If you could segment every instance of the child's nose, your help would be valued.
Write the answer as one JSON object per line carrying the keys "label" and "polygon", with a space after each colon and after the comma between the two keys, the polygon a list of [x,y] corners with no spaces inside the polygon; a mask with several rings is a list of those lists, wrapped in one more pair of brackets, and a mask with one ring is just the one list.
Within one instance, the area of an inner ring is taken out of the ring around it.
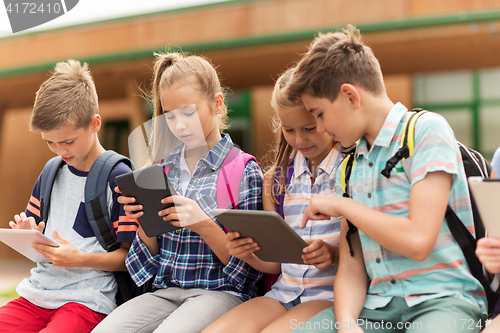
{"label": "child's nose", "polygon": [[306,137],[303,133],[297,133],[296,138],[297,145],[298,144],[302,144],[306,142],[307,142],[307,138]]}
{"label": "child's nose", "polygon": [[318,133],[323,133],[325,132],[325,128],[324,128],[322,120],[319,118],[317,118],[316,127]]}
{"label": "child's nose", "polygon": [[186,126],[186,122],[180,119],[176,121],[176,127],[177,131],[179,131],[184,129],[188,126]]}
{"label": "child's nose", "polygon": [[65,148],[61,145],[57,145],[54,152],[55,153],[58,155],[62,156],[63,155],[67,152],[67,149]]}

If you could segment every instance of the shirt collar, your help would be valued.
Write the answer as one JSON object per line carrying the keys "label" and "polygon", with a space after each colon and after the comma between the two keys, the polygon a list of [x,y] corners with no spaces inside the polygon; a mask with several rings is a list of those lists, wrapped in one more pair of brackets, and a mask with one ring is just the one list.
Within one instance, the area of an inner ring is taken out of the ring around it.
{"label": "shirt collar", "polygon": [[[395,134],[397,128],[400,122],[404,115],[408,110],[404,105],[398,102],[393,107],[388,114],[381,129],[380,130],[373,144],[373,147],[379,146],[384,147],[389,147]],[[363,155],[369,151],[367,142],[364,137],[359,140],[356,150],[356,155]]]}
{"label": "shirt collar", "polygon": [[[335,167],[335,162],[339,154],[341,154],[340,149],[337,149],[337,145],[339,147],[341,146],[337,143],[323,160],[317,168],[330,175],[333,171]],[[298,178],[300,176],[306,171],[310,176],[311,172],[308,167],[306,158],[302,154],[301,152],[297,152],[294,161],[294,178]]]}
{"label": "shirt collar", "polygon": [[[204,161],[212,170],[216,170],[222,163],[227,155],[234,145],[228,133],[221,133],[222,139],[209,151],[203,156],[200,160]],[[176,148],[172,151],[166,159],[164,165],[172,164],[174,168],[182,168],[181,163],[181,155],[185,149],[185,144],[181,144]]]}

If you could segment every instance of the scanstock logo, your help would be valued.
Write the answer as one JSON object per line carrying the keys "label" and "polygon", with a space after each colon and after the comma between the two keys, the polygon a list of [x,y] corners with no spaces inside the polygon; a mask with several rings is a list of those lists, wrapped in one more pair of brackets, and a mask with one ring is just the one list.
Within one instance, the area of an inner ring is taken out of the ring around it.
{"label": "scanstock logo", "polygon": [[19,32],[48,22],[65,14],[72,9],[78,4],[79,0],[4,0],[4,4],[7,12],[12,30],[13,33]]}

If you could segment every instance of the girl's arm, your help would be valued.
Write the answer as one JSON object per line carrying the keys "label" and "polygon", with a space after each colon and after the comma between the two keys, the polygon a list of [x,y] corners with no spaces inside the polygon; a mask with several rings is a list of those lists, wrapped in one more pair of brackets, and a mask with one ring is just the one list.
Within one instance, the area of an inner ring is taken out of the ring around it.
{"label": "girl's arm", "polygon": [[314,196],[304,215],[303,224],[309,219],[325,218],[322,216],[344,216],[377,243],[390,250],[415,260],[420,261],[425,260],[432,250],[437,239],[446,211],[453,176],[443,171],[428,173],[425,178],[417,182],[411,187],[408,217],[390,215],[370,208],[349,198],[339,197]]}
{"label": "girl's arm", "polygon": [[[368,284],[368,279],[365,267],[363,255],[358,232],[351,236],[351,240],[355,255],[351,257],[346,239],[346,235],[348,228],[346,220],[342,219],[341,225],[340,244],[340,260],[334,285],[335,305],[334,309],[335,313],[336,321],[340,323],[347,323],[346,327],[352,327],[351,323],[356,323],[364,306]],[[359,329],[360,333],[363,330]]]}

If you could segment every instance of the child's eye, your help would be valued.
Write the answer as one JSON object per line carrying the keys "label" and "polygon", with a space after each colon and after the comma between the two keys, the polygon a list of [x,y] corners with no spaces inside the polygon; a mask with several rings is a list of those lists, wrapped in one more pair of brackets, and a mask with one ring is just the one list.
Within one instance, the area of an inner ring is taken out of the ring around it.
{"label": "child's eye", "polygon": [[309,128],[305,128],[306,131],[312,131],[316,129],[316,125],[315,127]]}
{"label": "child's eye", "polygon": [[185,113],[186,116],[191,116],[195,114],[196,112],[196,110],[190,113]]}
{"label": "child's eye", "polygon": [[322,117],[322,113],[319,113],[317,116],[317,118],[321,118]]}
{"label": "child's eye", "polygon": [[74,141],[73,139],[73,141],[65,142],[65,144],[70,145],[75,142]]}
{"label": "child's eye", "polygon": [[285,132],[289,132],[287,133],[293,132],[293,129],[285,129]]}
{"label": "child's eye", "polygon": [[171,120],[175,118],[175,116],[173,115],[167,115],[166,119],[167,118],[169,120]]}

